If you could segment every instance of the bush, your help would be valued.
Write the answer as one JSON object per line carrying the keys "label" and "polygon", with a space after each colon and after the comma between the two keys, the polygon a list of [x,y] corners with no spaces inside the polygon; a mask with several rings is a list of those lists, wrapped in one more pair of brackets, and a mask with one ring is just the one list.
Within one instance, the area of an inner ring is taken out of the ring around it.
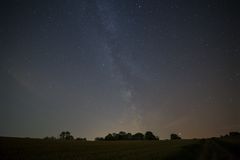
{"label": "bush", "polygon": [[170,136],[171,140],[177,140],[182,138],[176,134],[171,134]]}

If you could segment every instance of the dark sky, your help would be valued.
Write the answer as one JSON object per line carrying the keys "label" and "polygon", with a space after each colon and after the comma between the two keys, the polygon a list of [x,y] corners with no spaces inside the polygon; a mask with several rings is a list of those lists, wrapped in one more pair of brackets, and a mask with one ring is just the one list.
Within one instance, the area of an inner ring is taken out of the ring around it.
{"label": "dark sky", "polygon": [[86,137],[90,139],[112,132],[124,131],[133,133],[138,132],[152,131],[161,138],[168,138],[170,133],[179,133],[183,138],[218,136],[228,132],[240,130],[240,10],[237,1],[221,0],[119,0],[39,0],[32,1],[8,0],[0,3],[0,136],[40,137],[49,136],[57,136],[60,131],[68,130],[75,136]]}

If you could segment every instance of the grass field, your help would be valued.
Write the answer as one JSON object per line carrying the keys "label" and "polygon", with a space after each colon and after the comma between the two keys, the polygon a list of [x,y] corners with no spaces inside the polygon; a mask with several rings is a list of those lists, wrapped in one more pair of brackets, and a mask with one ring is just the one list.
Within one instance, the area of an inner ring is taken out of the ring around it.
{"label": "grass field", "polygon": [[19,138],[2,138],[0,140],[0,160],[9,160],[7,159],[16,160],[26,160],[30,159],[35,160],[46,160],[50,159],[55,160],[162,160],[160,159],[169,160],[173,159],[180,160],[189,160],[193,159],[200,160],[236,160],[240,159],[240,138],[209,139],[205,140],[181,140],[149,141],[72,141],[50,140]]}

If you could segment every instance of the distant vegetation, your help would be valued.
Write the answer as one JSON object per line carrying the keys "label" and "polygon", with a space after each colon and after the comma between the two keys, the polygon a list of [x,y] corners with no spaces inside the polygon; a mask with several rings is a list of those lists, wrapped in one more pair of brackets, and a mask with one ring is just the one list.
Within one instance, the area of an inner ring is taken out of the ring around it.
{"label": "distant vegetation", "polygon": [[64,131],[60,133],[60,139],[65,140],[73,140],[74,138],[69,131],[64,132]]}
{"label": "distant vegetation", "polygon": [[230,132],[229,135],[225,135],[228,136],[232,136],[233,137],[240,136],[240,133],[238,132]]}
{"label": "distant vegetation", "polygon": [[159,160],[233,160],[240,160],[240,132],[232,132],[219,138],[214,137],[206,139],[180,139],[179,135],[173,134],[169,135],[172,140],[157,140],[156,136],[151,133],[153,132],[146,132],[145,134],[139,133],[134,134],[123,132],[109,134],[103,138],[96,138],[96,141],[88,141],[84,138],[75,138],[75,140],[69,131],[60,132],[59,138],[51,137],[46,137],[47,140],[27,138],[16,138],[0,137],[0,160],[7,160],[21,159],[28,160],[53,160],[57,159],[62,160],[66,159],[71,160],[81,159],[88,160],[148,160],[152,159]]}
{"label": "distant vegetation", "polygon": [[[159,140],[158,136],[156,136],[150,131],[148,131],[144,134],[139,132],[134,134],[130,133],[127,133],[123,131],[118,132],[120,133],[114,133],[110,134],[110,133],[104,137],[97,137],[96,136],[95,141],[105,141],[128,140]],[[48,140],[58,140],[56,139],[63,140],[75,140],[84,141],[88,140],[86,138],[82,138],[78,137],[79,138],[74,138],[74,136],[68,131],[63,131],[59,134],[59,138],[57,138],[53,136],[49,137],[46,137],[43,139]]]}
{"label": "distant vegetation", "polygon": [[[108,134],[104,137],[97,137],[96,136],[95,141],[112,141],[131,140],[159,140],[159,137],[154,135],[153,132],[149,131],[148,130],[145,134],[138,132],[134,134],[125,132],[123,131],[118,132],[120,133],[110,133]],[[59,138],[52,136],[43,138],[46,140],[58,140],[56,139],[63,140],[72,140],[83,141],[87,141],[87,139],[86,138],[82,138],[80,137],[74,138],[69,131],[63,131],[59,134]],[[222,138],[227,137],[240,137],[240,132],[228,132],[230,133],[223,136],[219,136]],[[170,134],[170,140],[179,140],[183,139],[177,134],[174,133]]]}
{"label": "distant vegetation", "polygon": [[72,136],[71,133],[68,131],[63,131],[59,134],[59,138],[53,137],[55,136],[48,137],[48,136],[43,139],[48,140],[58,140],[56,139],[61,140],[74,140],[81,141],[85,141],[88,139],[84,138],[79,138],[81,137],[74,138],[73,134]]}
{"label": "distant vegetation", "polygon": [[94,139],[97,141],[102,141],[100,140],[104,141],[103,140],[107,141],[124,140],[158,140],[160,139],[151,132],[152,131],[148,131],[144,134],[139,132],[135,134],[129,133],[123,132],[125,131],[121,131],[118,133],[114,133],[110,134],[110,133],[103,138],[104,137],[98,137]]}
{"label": "distant vegetation", "polygon": [[180,139],[182,138],[178,135],[176,134],[171,134],[170,136],[171,140],[175,140]]}

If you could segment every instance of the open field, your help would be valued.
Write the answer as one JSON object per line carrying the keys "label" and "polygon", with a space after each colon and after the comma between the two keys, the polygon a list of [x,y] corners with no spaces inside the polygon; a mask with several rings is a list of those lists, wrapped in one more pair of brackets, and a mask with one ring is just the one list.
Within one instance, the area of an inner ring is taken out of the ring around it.
{"label": "open field", "polygon": [[168,160],[172,159],[183,160],[189,160],[193,159],[200,160],[208,159],[213,160],[235,160],[240,159],[240,138],[209,139],[205,140],[181,140],[149,141],[72,141],[50,140],[19,138],[2,138],[0,140],[0,159],[3,160],[13,159],[26,160],[30,159],[39,160],[46,160],[51,159],[66,160],[128,160],[159,160],[163,159]]}

